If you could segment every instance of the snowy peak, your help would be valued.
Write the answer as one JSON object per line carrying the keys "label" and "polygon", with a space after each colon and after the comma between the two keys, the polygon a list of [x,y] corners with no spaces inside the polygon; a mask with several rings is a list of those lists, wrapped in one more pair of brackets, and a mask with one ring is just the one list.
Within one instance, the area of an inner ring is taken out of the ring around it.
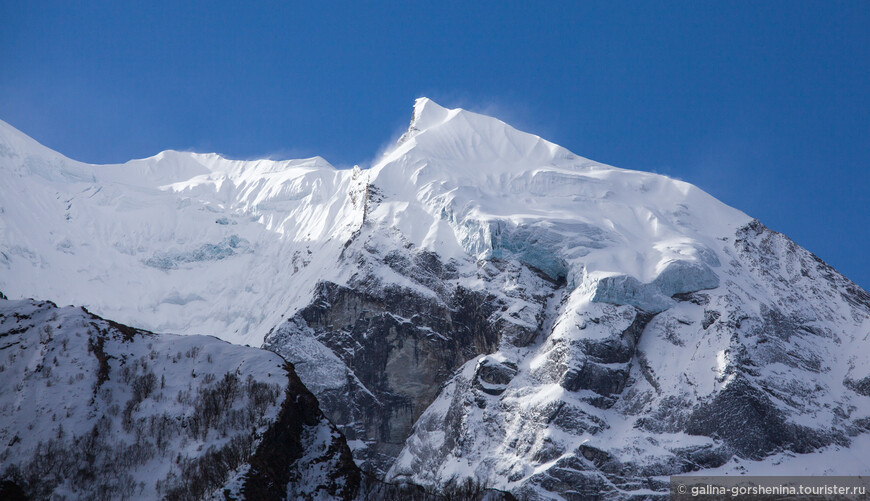
{"label": "snowy peak", "polygon": [[446,121],[451,115],[454,116],[463,111],[460,109],[448,110],[425,96],[415,100],[413,118],[411,127],[419,131],[423,131]]}
{"label": "snowy peak", "polygon": [[189,186],[204,183],[210,183],[227,181],[236,186],[257,182],[266,179],[289,179],[303,176],[312,171],[324,170],[329,174],[335,173],[335,168],[320,156],[304,159],[276,160],[269,159],[249,160],[239,160],[229,159],[217,153],[199,153],[170,150],[165,150],[153,156],[129,161],[123,164],[115,165],[92,166],[100,180],[123,183],[148,188],[165,189],[171,185]]}
{"label": "snowy peak", "polygon": [[[462,263],[493,259],[516,260],[610,302],[635,293],[650,310],[669,306],[668,290],[654,285],[693,272],[695,285],[716,285],[716,262],[729,262],[717,239],[731,235],[750,219],[691,185],[658,175],[623,170],[590,161],[533,134],[522,132],[495,118],[460,109],[447,109],[425,97],[415,103],[412,123],[403,141],[368,170],[337,170],[320,157],[295,160],[230,160],[219,155],[172,151],[118,165],[89,165],[64,158],[3,123],[1,130],[10,155],[0,156],[0,169],[19,172],[0,188],[0,264],[9,270],[0,276],[0,286],[16,297],[44,297],[63,303],[83,303],[94,311],[147,329],[184,333],[213,332],[231,341],[259,344],[280,315],[305,305],[318,278],[344,282],[352,272],[335,264],[350,239],[362,232],[395,235],[404,243]],[[139,290],[137,308],[128,308],[127,290]],[[34,226],[46,230],[34,235]]]}
{"label": "snowy peak", "polygon": [[596,299],[613,303],[632,295],[631,303],[653,311],[671,306],[669,287],[659,290],[658,284],[681,281],[685,287],[711,288],[719,284],[713,269],[727,259],[717,239],[727,237],[751,218],[725,205],[691,185],[659,175],[620,169],[590,161],[535,135],[518,130],[497,119],[460,109],[447,110],[425,97],[416,101],[413,121],[402,143],[371,169],[370,184],[378,190],[379,200],[369,207],[368,221],[398,229],[413,244],[447,257],[485,259],[517,259],[557,280],[566,279],[572,287],[583,286]]}
{"label": "snowy peak", "polygon": [[[420,97],[415,100],[411,121],[408,129],[400,138],[397,142],[398,147],[419,133],[432,127],[444,122],[450,114],[451,110],[448,110],[426,97]],[[452,110],[452,111],[457,112],[461,110]]]}
{"label": "snowy peak", "polygon": [[[296,160],[230,160],[216,154],[203,154],[168,150],[148,158],[107,165],[92,165],[71,160],[46,148],[4,122],[0,126],[0,173],[5,174],[0,190],[0,286],[13,298],[46,297],[63,304],[82,304],[93,311],[150,330],[186,333],[212,332],[227,340],[259,345],[265,333],[296,300],[307,300],[308,290],[291,283],[314,280],[300,276],[307,273],[318,274],[311,265],[314,254],[331,263],[362,217],[360,179],[354,180],[351,170],[338,171],[321,157]],[[129,308],[130,292],[135,290],[139,307]]]}
{"label": "snowy peak", "polygon": [[448,162],[454,170],[463,170],[471,162],[487,167],[485,173],[503,172],[515,169],[521,165],[528,166],[531,162],[546,164],[558,159],[573,156],[570,152],[533,134],[520,131],[498,119],[459,108],[447,110],[427,97],[416,99],[412,120],[408,130],[400,139],[397,148],[378,163],[383,164],[404,156],[434,158]]}
{"label": "snowy peak", "polygon": [[0,119],[0,173],[17,178],[39,178],[45,181],[66,183],[70,182],[91,181],[92,177],[83,164],[74,161],[42,145],[27,135]]}

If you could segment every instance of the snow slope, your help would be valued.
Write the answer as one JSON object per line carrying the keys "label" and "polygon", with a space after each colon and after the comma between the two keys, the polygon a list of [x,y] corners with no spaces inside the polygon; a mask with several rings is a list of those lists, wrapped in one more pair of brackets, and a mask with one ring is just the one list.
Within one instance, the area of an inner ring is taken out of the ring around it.
{"label": "snow slope", "polygon": [[676,260],[701,261],[716,235],[729,234],[750,220],[747,216],[722,204],[692,185],[658,175],[613,168],[585,159],[541,138],[517,130],[496,119],[458,109],[447,110],[424,98],[417,100],[412,126],[399,145],[372,168],[370,183],[379,188],[387,200],[369,215],[398,229],[414,245],[439,252],[442,257],[455,257],[460,249],[476,259],[513,255],[553,276],[567,274],[579,285],[583,267],[598,275],[627,274],[645,283],[654,280],[668,264]]}
{"label": "snow slope", "polygon": [[[252,451],[251,426],[262,434],[277,415],[287,377],[280,357],[260,350],[234,346],[211,337],[157,335],[120,326],[91,315],[76,307],[58,308],[50,303],[30,300],[8,301],[0,298],[0,322],[2,405],[0,412],[1,470],[24,484],[32,495],[118,498],[172,496],[188,478],[184,478],[185,465],[194,466],[208,451],[240,449],[240,464]],[[229,376],[241,392],[213,415],[202,413],[207,390],[227,382]],[[246,382],[249,388],[262,385],[264,401],[255,405],[245,390]]]}
{"label": "snow slope", "polygon": [[[445,258],[477,259],[514,257],[553,276],[567,276],[571,284],[592,283],[611,275],[626,275],[646,284],[677,260],[705,268],[717,235],[729,234],[750,219],[688,184],[661,176],[607,167],[582,158],[536,136],[520,132],[495,119],[461,110],[447,110],[422,97],[415,105],[414,122],[402,142],[367,171],[334,169],[324,159],[237,161],[215,155],[170,151],[120,165],[86,165],[49,150],[0,121],[0,170],[5,180],[0,195],[0,286],[12,297],[43,297],[62,304],[81,303],[93,311],[136,326],[164,332],[213,333],[228,341],[257,345],[282,316],[303,307],[317,280],[344,281],[336,264],[345,244],[365,219],[402,235],[407,242]],[[377,189],[385,201],[367,209],[368,186]],[[656,290],[643,290],[641,300],[668,303]]]}
{"label": "snow slope", "polygon": [[327,268],[309,270],[311,260],[334,261],[339,250],[328,242],[348,236],[360,215],[349,198],[357,184],[358,172],[336,170],[320,158],[279,162],[266,160],[253,162],[230,161],[219,156],[167,151],[150,158],[119,165],[86,165],[48,150],[4,123],[0,123],[0,170],[5,181],[0,189],[0,287],[11,297],[45,297],[63,304],[83,304],[93,311],[141,328],[181,333],[214,333],[232,342],[260,345],[264,334],[294,303],[306,298],[306,290],[296,285],[314,281]]}

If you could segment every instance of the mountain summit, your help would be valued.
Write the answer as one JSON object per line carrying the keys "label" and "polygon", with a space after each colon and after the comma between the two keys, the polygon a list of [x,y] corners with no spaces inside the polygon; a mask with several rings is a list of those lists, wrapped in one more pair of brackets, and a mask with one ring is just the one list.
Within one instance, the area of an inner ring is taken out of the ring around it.
{"label": "mountain summit", "polygon": [[360,467],[382,478],[444,490],[471,481],[505,490],[523,499],[575,498],[598,492],[613,498],[666,493],[668,475],[695,471],[810,474],[866,473],[870,466],[855,453],[870,445],[870,295],[796,243],[690,184],[663,176],[605,166],[493,118],[418,98],[408,132],[369,169],[336,170],[323,159],[238,161],[211,154],[169,152],[119,165],[86,165],[49,150],[0,123],[0,170],[8,181],[0,187],[0,287],[10,298],[35,297],[83,305],[103,316],[151,331],[214,335],[234,343],[262,346],[290,360],[328,418],[340,428]]}

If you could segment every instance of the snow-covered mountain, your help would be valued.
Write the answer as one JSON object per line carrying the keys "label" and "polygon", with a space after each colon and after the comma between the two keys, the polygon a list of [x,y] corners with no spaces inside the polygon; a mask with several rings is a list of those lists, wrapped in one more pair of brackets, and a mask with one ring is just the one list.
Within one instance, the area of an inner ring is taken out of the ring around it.
{"label": "snow-covered mountain", "polygon": [[[473,261],[513,257],[554,277],[566,277],[573,286],[613,275],[628,275],[646,284],[671,262],[702,263],[712,234],[730,233],[750,219],[688,184],[655,175],[616,169],[588,161],[536,136],[522,133],[495,119],[460,110],[447,110],[424,98],[416,103],[413,124],[398,146],[368,170],[336,170],[321,158],[283,161],[233,161],[216,155],[169,151],[121,165],[90,165],[76,162],[43,147],[5,123],[0,123],[0,167],[4,180],[0,197],[0,267],[0,288],[12,297],[36,296],[65,304],[81,304],[109,318],[154,330],[182,333],[214,333],[227,341],[259,345],[283,315],[307,305],[317,281],[347,282],[357,269],[338,265],[346,243],[367,225],[381,228],[379,238],[434,252],[442,260]],[[650,291],[646,300],[667,304],[667,298]]]}
{"label": "snow-covered mountain", "polygon": [[0,288],[11,297],[37,297],[84,305],[93,312],[137,327],[181,334],[211,333],[229,342],[266,347],[291,361],[327,416],[341,429],[362,468],[394,481],[408,481],[437,489],[473,480],[529,499],[570,498],[601,491],[614,497],[662,492],[669,474],[700,470],[868,473],[870,414],[870,295],[804,249],[690,184],[660,176],[601,165],[490,117],[442,107],[425,98],[417,100],[408,133],[369,169],[336,170],[323,159],[244,162],[209,154],[169,152],[119,165],[81,165],[45,148],[0,122]]}

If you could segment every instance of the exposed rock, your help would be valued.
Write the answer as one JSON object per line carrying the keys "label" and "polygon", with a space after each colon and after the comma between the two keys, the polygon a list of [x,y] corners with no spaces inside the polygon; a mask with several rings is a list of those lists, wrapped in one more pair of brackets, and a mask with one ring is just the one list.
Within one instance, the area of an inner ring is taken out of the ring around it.
{"label": "exposed rock", "polygon": [[473,386],[490,395],[497,395],[503,392],[506,386],[517,373],[517,367],[516,363],[502,360],[492,357],[482,357],[478,363],[475,373]]}
{"label": "exposed rock", "polygon": [[847,378],[843,382],[844,386],[852,390],[861,395],[866,396],[870,396],[870,376],[860,379],[856,380]]}
{"label": "exposed rock", "polygon": [[[355,259],[361,270],[347,286],[326,282],[319,283],[310,304],[268,335],[265,346],[295,363],[301,378],[315,393],[325,413],[347,437],[363,469],[382,476],[398,455],[418,418],[433,401],[455,370],[478,355],[494,352],[502,342],[517,346],[529,345],[542,329],[544,303],[559,284],[515,262],[491,261],[475,272],[484,283],[496,284],[501,280],[517,280],[523,287],[513,294],[523,294],[522,300],[485,288],[474,290],[463,286],[457,262],[442,262],[434,253],[412,249],[392,250],[383,255],[361,234],[347,249],[345,259]],[[484,393],[497,394],[516,369],[514,361],[484,362],[476,384]],[[385,266],[411,282],[403,287],[383,280]]]}
{"label": "exposed rock", "polygon": [[700,405],[691,415],[685,427],[687,433],[720,438],[741,457],[752,459],[760,459],[782,448],[800,453],[806,453],[830,444],[835,438],[834,434],[821,432],[787,422],[782,413],[763,392],[739,375],[709,403]]}
{"label": "exposed rock", "polygon": [[[522,347],[501,345],[495,353],[469,361],[456,373],[418,422],[387,478],[437,486],[453,480],[462,473],[506,487],[522,499],[549,499],[550,495],[566,499],[623,499],[667,496],[668,484],[656,478],[711,468],[735,468],[735,459],[764,460],[776,454],[778,463],[795,454],[823,454],[832,447],[848,447],[851,438],[867,431],[870,380],[863,371],[870,313],[861,293],[843,300],[856,286],[785,238],[754,223],[738,230],[733,245],[722,239],[721,260],[708,259],[700,268],[673,268],[672,277],[644,284],[631,277],[564,290],[560,303],[549,302],[543,342]],[[501,360],[517,360],[517,372],[501,377]],[[498,391],[480,382],[490,370]],[[706,273],[718,264],[715,281]],[[652,297],[665,298],[652,308]]]}
{"label": "exposed rock", "polygon": [[243,499],[353,499],[361,488],[361,474],[344,439],[335,426],[324,417],[313,394],[302,383],[289,362],[286,367],[289,380],[283,404],[275,422],[265,433],[256,451],[248,461],[250,468],[243,478],[240,492]]}
{"label": "exposed rock", "polygon": [[[324,283],[317,288],[317,295],[311,306],[301,311],[297,316],[310,331],[306,334],[331,350],[336,356],[334,370],[347,374],[345,386],[322,389],[319,398],[328,417],[340,426],[349,439],[373,444],[360,459],[374,471],[382,470],[401,449],[413,423],[435,398],[441,385],[450,375],[452,370],[477,354],[493,351],[500,337],[496,327],[487,322],[495,307],[484,295],[460,288],[453,293],[450,304],[418,296],[409,291],[391,288],[376,296],[334,284]],[[268,338],[267,347],[298,363],[303,377],[312,376],[292,340],[301,335],[296,328],[299,323],[288,322]]]}

